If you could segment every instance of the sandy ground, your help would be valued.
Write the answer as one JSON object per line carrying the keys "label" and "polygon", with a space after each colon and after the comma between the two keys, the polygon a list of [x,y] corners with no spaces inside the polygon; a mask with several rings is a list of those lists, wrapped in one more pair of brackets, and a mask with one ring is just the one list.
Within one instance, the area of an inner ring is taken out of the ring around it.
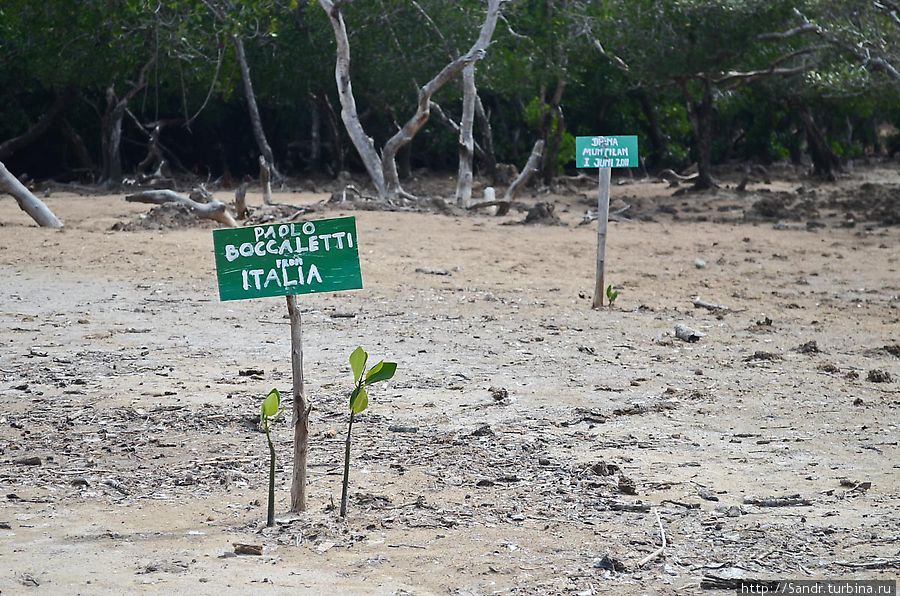
{"label": "sandy ground", "polygon": [[[289,330],[283,298],[221,303],[217,297],[210,227],[126,232],[109,229],[150,210],[115,196],[85,197],[55,192],[46,202],[68,225],[59,232],[36,229],[9,197],[0,197],[0,536],[0,593],[95,594],[107,593],[700,594],[703,575],[816,579],[896,577],[900,552],[898,428],[900,357],[889,350],[900,334],[900,227],[856,227],[715,223],[722,213],[747,212],[751,198],[709,208],[708,222],[673,217],[669,208],[645,220],[610,224],[607,279],[622,290],[614,309],[591,311],[596,228],[576,225],[586,207],[581,195],[554,197],[567,227],[504,225],[523,218],[330,211],[357,216],[365,290],[303,297],[307,390],[313,403],[308,514],[287,515],[292,434],[285,420],[273,427],[279,455],[277,528],[264,529],[267,449],[255,422],[260,401],[273,385],[290,394]],[[369,410],[355,424],[350,516],[341,522],[331,507],[339,500],[349,353],[356,345],[401,364],[394,380],[373,390]],[[676,204],[692,214],[707,204],[654,183],[613,189],[645,206]],[[671,336],[677,322],[707,334],[690,345]],[[233,542],[264,545],[263,556],[233,556]],[[796,496],[796,505],[767,507],[746,500]],[[729,307],[720,313],[691,307],[694,296]],[[637,564],[661,544],[657,513],[668,543],[659,557]],[[310,202],[320,197],[285,193],[276,200]],[[819,351],[796,349],[813,340]]]}

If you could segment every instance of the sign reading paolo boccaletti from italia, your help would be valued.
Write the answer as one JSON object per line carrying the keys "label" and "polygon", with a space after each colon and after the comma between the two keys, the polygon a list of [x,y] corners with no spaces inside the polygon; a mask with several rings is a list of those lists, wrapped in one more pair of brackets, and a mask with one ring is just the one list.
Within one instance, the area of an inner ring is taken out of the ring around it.
{"label": "sign reading paolo boccaletti from italia", "polygon": [[345,217],[313,221],[284,223],[231,229],[218,229],[213,231],[219,293],[221,301],[357,289],[363,288],[359,259],[355,217]]}
{"label": "sign reading paolo boccaletti from italia", "polygon": [[638,151],[638,136],[610,136],[576,137],[576,160],[578,168],[639,168]]}

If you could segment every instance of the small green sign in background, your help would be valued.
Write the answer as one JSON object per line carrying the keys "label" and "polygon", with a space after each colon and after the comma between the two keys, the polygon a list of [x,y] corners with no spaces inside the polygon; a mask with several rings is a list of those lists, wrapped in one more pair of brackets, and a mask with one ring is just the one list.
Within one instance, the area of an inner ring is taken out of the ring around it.
{"label": "small green sign in background", "polygon": [[576,137],[576,160],[578,168],[634,168],[639,167],[638,145],[638,137],[633,135],[627,136],[608,136]]}
{"label": "small green sign in background", "polygon": [[220,299],[224,301],[307,293],[330,292],[362,288],[355,218],[346,217],[313,221],[295,222],[229,229],[213,230],[214,247]]}

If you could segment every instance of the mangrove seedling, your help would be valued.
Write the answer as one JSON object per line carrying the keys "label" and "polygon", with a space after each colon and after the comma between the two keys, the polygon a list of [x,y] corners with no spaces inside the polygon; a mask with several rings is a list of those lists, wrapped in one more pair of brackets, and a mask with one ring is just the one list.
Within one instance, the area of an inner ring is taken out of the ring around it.
{"label": "mangrove seedling", "polygon": [[361,347],[357,347],[350,356],[349,360],[354,378],[354,388],[350,395],[349,405],[350,415],[345,446],[345,454],[343,482],[340,511],[340,517],[346,517],[347,506],[352,425],[356,414],[363,412],[368,407],[368,395],[367,388],[375,383],[392,378],[398,365],[393,362],[387,362],[381,361],[366,372],[366,367],[368,356],[367,352]]}
{"label": "mangrove seedling", "polygon": [[612,307],[619,295],[619,291],[613,289],[612,283],[606,287],[606,294],[608,301],[609,306]]}
{"label": "mangrove seedling", "polygon": [[268,394],[261,406],[261,412],[260,423],[264,430],[268,444],[270,457],[267,514],[267,527],[274,527],[275,487],[275,450],[270,436],[269,427],[269,420],[275,418],[279,412],[281,396],[278,390],[274,387]]}

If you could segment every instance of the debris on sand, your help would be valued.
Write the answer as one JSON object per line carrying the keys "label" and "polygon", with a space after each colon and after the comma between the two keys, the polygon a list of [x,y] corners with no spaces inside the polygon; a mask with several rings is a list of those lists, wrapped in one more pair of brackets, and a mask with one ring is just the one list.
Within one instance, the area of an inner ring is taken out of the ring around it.
{"label": "debris on sand", "polygon": [[548,225],[559,226],[564,225],[558,216],[554,213],[555,207],[553,204],[545,202],[538,202],[528,210],[526,217],[523,223],[527,225]]}
{"label": "debris on sand", "polygon": [[795,352],[796,351],[802,354],[813,354],[820,353],[820,350],[815,340],[811,340],[800,345],[795,348]]}
{"label": "debris on sand", "polygon": [[797,494],[781,497],[768,497],[764,498],[750,497],[745,497],[742,503],[749,505],[755,505],[761,507],[774,507],[797,506],[807,506],[812,505],[811,501]]}
{"label": "debris on sand", "polygon": [[875,383],[891,383],[892,379],[891,375],[886,371],[881,370],[877,369],[874,369],[867,372],[867,381]]}
{"label": "debris on sand", "polygon": [[698,342],[705,334],[680,323],[677,323],[674,328],[676,337],[681,340],[690,343]]}
{"label": "debris on sand", "polygon": [[261,556],[263,553],[263,545],[257,545],[238,543],[233,543],[234,551],[235,555],[246,555]]}
{"label": "debris on sand", "polygon": [[755,351],[754,353],[748,356],[743,359],[744,362],[767,361],[778,361],[782,359],[780,355],[775,353],[763,351]]}

